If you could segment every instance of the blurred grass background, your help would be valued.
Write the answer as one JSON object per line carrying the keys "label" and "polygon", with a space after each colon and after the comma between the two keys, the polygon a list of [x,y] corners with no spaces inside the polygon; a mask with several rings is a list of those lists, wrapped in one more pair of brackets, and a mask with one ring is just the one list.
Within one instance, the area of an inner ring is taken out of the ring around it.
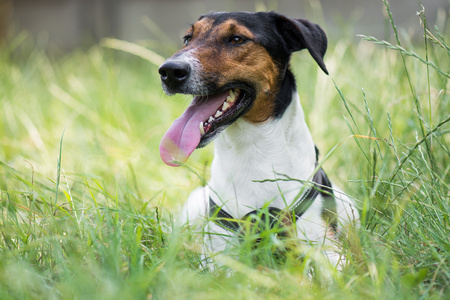
{"label": "blurred grass background", "polygon": [[[413,41],[405,35],[391,35],[387,42],[368,37],[331,37],[325,60],[331,76],[323,75],[306,52],[295,54],[292,62],[302,103],[311,132],[323,158],[332,151],[324,166],[331,179],[353,197],[361,209],[362,227],[352,239],[345,242],[343,251],[349,256],[350,265],[340,274],[324,265],[313,249],[299,258],[294,253],[285,261],[273,266],[262,261],[224,260],[224,267],[214,272],[202,271],[198,266],[197,243],[190,233],[176,226],[173,217],[190,192],[202,181],[186,168],[170,168],[159,159],[158,145],[163,133],[191,101],[187,96],[166,97],[162,91],[156,64],[130,53],[111,49],[115,40],[106,40],[87,49],[80,48],[59,56],[47,55],[25,31],[1,47],[0,55],[0,299],[7,299],[269,299],[313,298],[378,299],[446,299],[449,295],[450,274],[449,205],[449,87],[450,53],[447,30],[426,27],[425,38]],[[188,166],[207,179],[213,146],[193,152]],[[166,57],[177,47],[173,45],[168,49],[148,48]],[[423,11],[416,19],[418,24],[426,22]],[[234,270],[234,276],[226,276],[229,270]],[[136,43],[131,49],[142,49]]]}

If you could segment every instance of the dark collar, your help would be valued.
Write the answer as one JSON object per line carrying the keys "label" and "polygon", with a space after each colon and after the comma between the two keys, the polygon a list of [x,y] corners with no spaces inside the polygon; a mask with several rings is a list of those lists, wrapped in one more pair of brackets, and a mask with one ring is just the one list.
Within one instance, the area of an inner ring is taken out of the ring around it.
{"label": "dark collar", "polygon": [[[268,210],[263,217],[269,218],[272,227],[282,213],[287,213],[288,218],[295,216],[298,220],[307,211],[319,194],[321,194],[324,199],[324,210],[322,210],[322,216],[329,217],[328,223],[335,232],[336,230],[337,224],[335,216],[336,212],[336,204],[331,184],[325,172],[320,168],[314,175],[312,181],[312,186],[293,204],[289,210],[284,211],[277,208],[269,207]],[[210,196],[209,199],[209,216],[214,223],[232,232],[240,232],[242,221],[247,219],[251,215],[257,215],[260,210],[255,210],[247,214],[240,220],[235,218],[228,213],[221,207],[214,202]]]}

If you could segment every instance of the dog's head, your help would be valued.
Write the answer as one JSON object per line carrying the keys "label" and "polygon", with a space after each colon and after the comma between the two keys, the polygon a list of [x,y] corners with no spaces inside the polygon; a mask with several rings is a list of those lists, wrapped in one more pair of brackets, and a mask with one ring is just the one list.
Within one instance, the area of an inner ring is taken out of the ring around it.
{"label": "dog's head", "polygon": [[176,119],[161,141],[160,154],[165,163],[174,166],[184,162],[196,148],[202,147],[221,131],[241,117],[250,122],[259,123],[278,116],[286,107],[286,102],[280,94],[288,69],[291,52],[307,49],[324,72],[328,74],[323,59],[327,46],[326,35],[319,26],[302,19],[291,19],[273,12],[265,12],[253,13],[241,12],[221,13],[203,15],[186,33],[184,40],[184,47],[165,62],[159,69],[164,90],[168,94],[182,93],[194,95],[192,102],[183,115]]}

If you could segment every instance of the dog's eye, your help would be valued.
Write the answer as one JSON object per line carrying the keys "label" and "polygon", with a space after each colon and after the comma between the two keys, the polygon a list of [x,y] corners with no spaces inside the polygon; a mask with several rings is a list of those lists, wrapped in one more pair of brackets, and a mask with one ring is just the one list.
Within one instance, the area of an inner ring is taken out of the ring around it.
{"label": "dog's eye", "polygon": [[192,36],[190,35],[188,35],[184,37],[183,36],[183,40],[184,46],[187,46],[190,42],[192,40]]}
{"label": "dog's eye", "polygon": [[232,38],[231,36],[230,43],[232,43],[233,45],[237,45],[242,44],[247,41],[246,40],[246,39],[240,36],[233,36]]}

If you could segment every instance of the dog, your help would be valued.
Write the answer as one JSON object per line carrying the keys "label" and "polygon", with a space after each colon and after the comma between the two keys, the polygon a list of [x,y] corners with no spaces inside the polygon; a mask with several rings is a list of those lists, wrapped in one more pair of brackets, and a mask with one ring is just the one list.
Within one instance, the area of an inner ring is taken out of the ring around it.
{"label": "dog", "polygon": [[[322,71],[328,74],[323,58],[327,48],[327,37],[321,27],[304,19],[293,19],[274,12],[215,12],[201,16],[184,35],[184,47],[164,62],[159,71],[164,91],[169,95],[178,93],[193,95],[191,104],[166,132],[160,143],[160,154],[163,161],[170,166],[183,165],[194,150],[205,146],[215,138],[214,158],[212,162],[210,182],[192,192],[184,207],[183,217],[188,224],[195,224],[196,220],[205,220],[204,254],[210,257],[229,248],[234,238],[242,233],[243,220],[249,219],[269,220],[272,227],[274,222],[294,223],[296,238],[319,244],[329,244],[337,238],[346,227],[358,221],[358,212],[351,200],[332,184],[318,163],[318,153],[305,120],[296,89],[296,82],[290,67],[290,59],[293,52],[307,49]],[[326,257],[336,266],[342,259],[335,250],[325,250]],[[261,208],[266,208],[264,215],[258,213]]]}

